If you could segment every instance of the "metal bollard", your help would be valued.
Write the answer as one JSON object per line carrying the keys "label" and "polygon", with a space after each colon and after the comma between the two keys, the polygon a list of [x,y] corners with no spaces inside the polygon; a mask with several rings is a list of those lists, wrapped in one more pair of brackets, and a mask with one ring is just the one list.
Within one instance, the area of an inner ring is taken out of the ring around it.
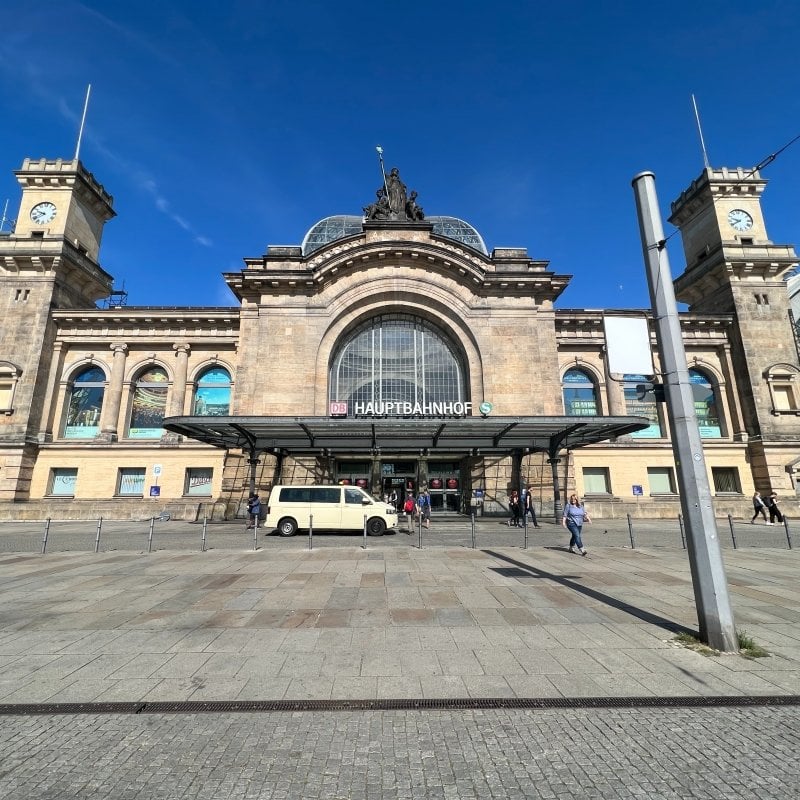
{"label": "metal bollard", "polygon": [[309,523],[308,544],[309,550],[313,550],[313,515],[309,515]]}
{"label": "metal bollard", "polygon": [[367,549],[367,516],[365,513],[363,520],[363,542],[362,549]]}
{"label": "metal bollard", "polygon": [[48,541],[49,531],[51,520],[50,518],[47,518],[45,522],[44,535],[43,533],[42,547],[41,554],[44,555],[46,551],[47,541]]}
{"label": "metal bollard", "polygon": [[681,514],[679,514],[678,519],[680,531],[682,545],[682,549],[686,550],[686,542],[684,526],[683,518]]}
{"label": "metal bollard", "polygon": [[527,512],[523,518],[524,538],[524,542],[523,549],[528,550],[528,533],[527,516]]}
{"label": "metal bollard", "polygon": [[787,539],[788,549],[793,549],[791,537],[788,524],[788,518],[784,515],[783,521]]}
{"label": "metal bollard", "polygon": [[476,549],[475,528],[475,515],[474,511],[471,515],[471,529],[472,545],[472,549]]}
{"label": "metal bollard", "polygon": [[100,539],[101,535],[102,521],[102,516],[98,519],[97,528],[95,546],[94,552],[97,553],[99,552]]}
{"label": "metal bollard", "polygon": [[152,548],[152,543],[153,535],[154,531],[155,517],[151,517],[150,521],[148,541],[148,553],[150,553]]}
{"label": "metal bollard", "polygon": [[202,537],[201,552],[205,552],[206,550],[207,523],[208,521],[206,516],[203,517]]}
{"label": "metal bollard", "polygon": [[737,544],[735,536],[734,525],[732,517],[733,515],[729,514],[727,515],[728,519],[729,525],[733,547],[735,549],[737,549]]}
{"label": "metal bollard", "polygon": [[254,523],[254,529],[253,527],[254,532],[253,537],[254,535],[254,543],[253,550],[257,552],[258,546],[258,519],[256,514],[256,520]]}
{"label": "metal bollard", "polygon": [[422,512],[418,516],[418,549],[422,550]]}
{"label": "metal bollard", "polygon": [[629,535],[632,549],[635,549],[635,545],[632,521],[630,513],[626,514],[627,518],[628,525],[629,531]]}

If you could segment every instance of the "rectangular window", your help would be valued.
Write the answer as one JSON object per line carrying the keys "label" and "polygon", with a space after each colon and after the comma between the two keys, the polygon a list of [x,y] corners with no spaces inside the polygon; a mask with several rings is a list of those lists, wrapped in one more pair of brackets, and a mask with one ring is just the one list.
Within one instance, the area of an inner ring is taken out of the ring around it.
{"label": "rectangular window", "polygon": [[78,472],[77,468],[54,468],[51,470],[50,485],[48,494],[55,496],[74,496]]}
{"label": "rectangular window", "polygon": [[674,472],[671,467],[648,467],[647,469],[649,486],[651,495],[660,494],[676,494]]}
{"label": "rectangular window", "polygon": [[792,387],[787,385],[773,385],[773,393],[776,410],[783,411],[795,410],[796,407]]}
{"label": "rectangular window", "polygon": [[212,486],[213,468],[187,468],[184,489],[184,495],[193,496],[211,496],[212,492]]}
{"label": "rectangular window", "polygon": [[118,482],[117,495],[122,496],[133,496],[142,497],[144,493],[145,476],[146,472],[145,468],[120,468],[118,472]]}
{"label": "rectangular window", "polygon": [[741,485],[739,481],[738,469],[734,467],[712,467],[712,475],[714,486],[714,491],[719,494],[722,493],[732,493],[741,494]]}
{"label": "rectangular window", "polygon": [[610,485],[609,472],[607,468],[597,467],[584,467],[583,472],[584,494],[610,494],[611,490]]}
{"label": "rectangular window", "polygon": [[12,394],[12,390],[13,386],[11,382],[0,381],[0,410],[11,410]]}

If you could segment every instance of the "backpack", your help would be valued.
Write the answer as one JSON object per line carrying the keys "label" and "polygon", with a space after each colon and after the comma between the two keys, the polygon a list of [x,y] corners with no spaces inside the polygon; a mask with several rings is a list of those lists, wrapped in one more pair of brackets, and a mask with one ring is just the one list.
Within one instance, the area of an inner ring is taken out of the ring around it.
{"label": "backpack", "polygon": [[404,511],[408,513],[413,511],[415,506],[413,498],[409,496],[405,501],[403,508]]}

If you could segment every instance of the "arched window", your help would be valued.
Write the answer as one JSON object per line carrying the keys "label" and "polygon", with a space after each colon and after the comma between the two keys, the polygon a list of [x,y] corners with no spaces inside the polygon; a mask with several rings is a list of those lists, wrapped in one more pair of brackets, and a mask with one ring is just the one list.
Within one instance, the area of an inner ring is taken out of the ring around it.
{"label": "arched window", "polygon": [[644,375],[633,375],[625,374],[623,378],[623,390],[627,415],[646,417],[650,422],[649,428],[631,433],[631,438],[663,438],[661,421],[653,384]]}
{"label": "arched window", "polygon": [[168,376],[164,369],[153,365],[141,373],[135,384],[128,433],[129,438],[159,438],[163,432],[161,425],[165,415],[168,389]]}
{"label": "arched window", "polygon": [[77,373],[70,384],[68,398],[66,417],[63,433],[63,438],[94,438],[98,434],[103,401],[106,376],[103,370],[96,366],[90,366]]}
{"label": "arched window", "polygon": [[692,389],[693,399],[701,438],[721,438],[719,406],[716,392],[708,376],[702,371],[695,369],[689,369],[689,378]]}
{"label": "arched window", "polygon": [[463,360],[457,347],[443,332],[421,318],[403,315],[386,315],[373,318],[352,332],[339,346],[333,358],[329,376],[329,400],[333,403],[347,403],[350,415],[406,416],[416,412],[409,409],[417,405],[425,415],[438,416],[460,413],[448,404],[463,403],[467,397]]}
{"label": "arched window", "polygon": [[582,369],[572,368],[565,373],[562,380],[563,386],[562,390],[565,414],[569,416],[596,416],[598,412],[597,394],[594,382],[589,375]]}
{"label": "arched window", "polygon": [[13,363],[6,361],[0,361],[0,413],[11,414],[14,408],[14,397],[18,381],[22,371]]}
{"label": "arched window", "polygon": [[231,386],[231,380],[229,372],[222,367],[217,366],[204,370],[197,379],[197,387],[195,393],[192,414],[200,416],[227,416],[230,412]]}

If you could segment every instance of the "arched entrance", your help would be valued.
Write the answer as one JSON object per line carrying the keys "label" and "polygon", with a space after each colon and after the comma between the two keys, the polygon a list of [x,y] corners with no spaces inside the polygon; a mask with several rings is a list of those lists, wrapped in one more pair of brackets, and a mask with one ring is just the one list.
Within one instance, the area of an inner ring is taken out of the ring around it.
{"label": "arched entrance", "polygon": [[[334,350],[329,373],[329,402],[347,409],[347,415],[356,418],[405,418],[409,427],[409,435],[413,434],[415,419],[460,416],[469,397],[464,353],[446,332],[421,317],[404,314],[383,314],[372,317],[347,333]],[[399,508],[408,492],[416,493],[424,486],[430,491],[433,512],[458,511],[460,507],[461,462],[457,459],[431,456],[421,452],[419,458],[409,457],[409,453],[367,453],[368,458],[337,459],[335,469],[335,480],[369,486],[379,484],[384,497],[394,497]]]}

